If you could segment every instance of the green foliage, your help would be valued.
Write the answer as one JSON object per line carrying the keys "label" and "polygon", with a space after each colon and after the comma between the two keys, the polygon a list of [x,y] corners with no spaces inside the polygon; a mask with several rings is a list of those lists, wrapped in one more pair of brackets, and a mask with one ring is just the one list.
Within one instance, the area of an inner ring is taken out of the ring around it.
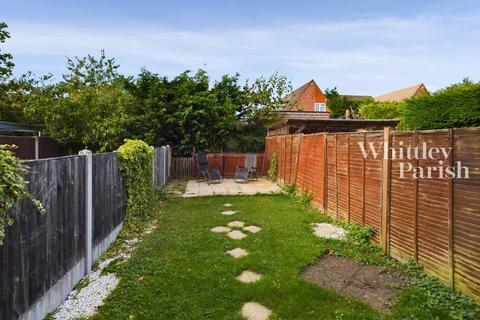
{"label": "green foliage", "polygon": [[347,99],[347,97],[340,95],[335,87],[332,89],[326,89],[325,92],[327,106],[331,113],[331,118],[358,118],[358,108],[364,101]]}
{"label": "green foliage", "polygon": [[270,163],[270,166],[268,171],[267,174],[268,179],[274,182],[276,182],[278,178],[278,154],[276,153],[275,152],[272,156]]}
{"label": "green foliage", "polygon": [[377,102],[371,101],[360,105],[358,112],[359,116],[363,119],[399,119],[400,121],[397,127],[400,129],[404,129],[405,124],[404,115],[405,103],[401,102]]}
{"label": "green foliage", "polygon": [[128,230],[136,231],[137,221],[147,220],[150,217],[154,198],[154,192],[151,184],[152,166],[153,151],[151,147],[143,141],[137,140],[129,140],[127,139],[123,145],[119,147],[117,151],[120,163],[120,169],[125,181],[127,197],[127,208],[125,220],[125,224]]}
{"label": "green foliage", "polygon": [[22,163],[20,159],[16,158],[10,150],[14,146],[4,145],[0,145],[0,246],[3,242],[3,238],[5,237],[5,227],[13,224],[14,220],[10,214],[12,210],[20,200],[27,197],[31,199],[33,203],[43,215],[45,211],[41,202],[33,198],[25,189],[26,182],[23,177],[27,172],[27,166]]}
{"label": "green foliage", "polygon": [[425,274],[422,267],[412,261],[406,266],[411,279],[409,289],[402,293],[396,305],[394,315],[399,318],[406,319],[413,319],[411,316],[411,310],[406,310],[414,308],[417,314],[423,315],[432,319],[474,320],[475,319],[480,319],[480,306],[467,296],[454,292],[451,288],[447,287],[437,278]]}
{"label": "green foliage", "polygon": [[291,184],[287,183],[282,187],[283,191],[289,195],[294,195],[295,191],[296,191],[296,187],[295,184]]}
{"label": "green foliage", "polygon": [[296,193],[296,200],[298,204],[301,208],[306,208],[310,206],[313,195],[313,193],[305,190],[301,190],[297,192]]}
{"label": "green foliage", "polygon": [[[1,82],[10,77],[12,74],[14,63],[11,61],[13,57],[11,54],[3,52],[1,46],[0,49],[0,82]],[[0,22],[0,44],[4,44],[6,40],[10,38],[10,34],[9,32],[5,30],[8,26],[4,22]]]}
{"label": "green foliage", "polygon": [[475,83],[465,78],[463,82],[451,85],[432,94],[419,96],[406,101],[405,110],[405,124],[408,129],[431,129],[478,126],[480,125],[480,82]]}

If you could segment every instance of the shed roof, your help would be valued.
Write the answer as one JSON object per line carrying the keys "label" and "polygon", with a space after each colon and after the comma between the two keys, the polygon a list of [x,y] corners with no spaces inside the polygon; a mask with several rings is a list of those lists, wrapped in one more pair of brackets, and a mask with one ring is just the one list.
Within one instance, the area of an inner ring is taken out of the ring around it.
{"label": "shed roof", "polygon": [[10,122],[0,121],[0,132],[33,132],[37,133],[41,131],[42,127],[40,126],[28,125]]}

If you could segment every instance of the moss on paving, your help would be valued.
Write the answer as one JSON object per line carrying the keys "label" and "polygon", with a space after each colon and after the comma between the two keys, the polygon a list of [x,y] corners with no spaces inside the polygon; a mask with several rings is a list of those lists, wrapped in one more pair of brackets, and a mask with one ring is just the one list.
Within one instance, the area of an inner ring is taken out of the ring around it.
{"label": "moss on paving", "polygon": [[[239,312],[244,302],[255,301],[273,310],[273,319],[373,319],[392,318],[392,315],[384,315],[355,300],[322,288],[301,278],[300,273],[320,256],[330,253],[348,256],[364,262],[390,266],[392,262],[370,247],[363,245],[356,245],[336,240],[320,239],[313,235],[310,223],[331,220],[312,209],[302,210],[292,199],[285,195],[232,196],[228,197],[177,198],[169,200],[165,212],[161,213],[158,226],[137,248],[128,262],[117,271],[122,278],[118,287],[110,296],[95,318],[100,319],[242,319]],[[450,319],[444,311],[420,309],[417,301],[408,295],[393,311],[395,319]],[[209,231],[213,226],[224,225],[236,219],[262,227],[262,231],[256,234],[250,234],[244,240],[231,240],[224,234],[217,234]],[[261,281],[253,284],[243,284],[235,279],[244,269],[263,274]],[[237,259],[232,258],[227,251],[239,246],[247,250],[250,255]],[[224,202],[230,202],[238,213],[234,218],[220,214],[224,209]],[[409,305],[409,300],[417,304]]]}

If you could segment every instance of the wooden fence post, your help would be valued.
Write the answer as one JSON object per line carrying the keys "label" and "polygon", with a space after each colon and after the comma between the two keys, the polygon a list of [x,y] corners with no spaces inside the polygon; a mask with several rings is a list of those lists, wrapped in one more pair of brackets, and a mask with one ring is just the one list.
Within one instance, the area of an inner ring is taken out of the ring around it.
{"label": "wooden fence post", "polygon": [[324,133],[323,157],[324,165],[323,171],[324,171],[323,187],[324,185],[323,192],[324,190],[323,199],[323,204],[324,214],[327,214],[328,207],[327,202],[328,204],[328,147],[327,142],[328,144],[328,138],[327,140],[328,133]]}
{"label": "wooden fence post", "polygon": [[295,185],[297,180],[299,163],[300,152],[302,139],[303,134],[300,133],[299,136],[299,140],[297,149],[297,153],[295,163],[295,171],[294,182],[293,184]]}
{"label": "wooden fence post", "polygon": [[389,225],[390,221],[390,191],[391,169],[390,144],[391,145],[391,127],[384,127],[384,134],[383,138],[384,150],[383,166],[382,179],[382,203],[381,210],[382,208],[381,223],[381,247],[384,253],[388,255],[389,253],[389,234],[390,230]]}
{"label": "wooden fence post", "polygon": [[[455,271],[454,248],[454,235],[453,237],[454,229],[454,196],[453,179],[449,179],[448,182],[448,226],[449,230],[448,235],[449,243],[448,241],[449,251],[449,262],[450,282],[454,291],[455,289]],[[446,160],[448,166],[453,167],[454,163],[454,152],[453,143],[454,133],[454,129],[449,129],[449,146],[451,149],[449,157]]]}
{"label": "wooden fence post", "polygon": [[338,188],[338,163],[338,156],[337,141],[338,133],[335,133],[335,143],[334,147],[335,155],[335,190],[336,194],[335,198],[335,219],[339,220],[338,219]]}
{"label": "wooden fence post", "polygon": [[80,150],[79,155],[85,156],[85,274],[89,274],[93,263],[93,254],[92,256],[93,248],[93,188],[92,155],[92,151],[88,150]]}
{"label": "wooden fence post", "polygon": [[[366,167],[366,159],[362,154],[362,191],[363,189],[362,196],[362,226],[365,226],[365,203],[366,195],[365,197],[366,183],[366,173],[365,175]],[[366,146],[366,133],[363,133],[363,145]]]}
{"label": "wooden fence post", "polygon": [[[414,261],[418,262],[418,184],[419,180],[414,178],[415,179],[414,184],[414,206],[415,204],[414,211],[414,240],[413,238],[414,244]],[[414,132],[414,147],[418,147],[418,132],[416,129]],[[415,157],[415,167],[418,167],[418,161],[419,163],[418,157]]]}

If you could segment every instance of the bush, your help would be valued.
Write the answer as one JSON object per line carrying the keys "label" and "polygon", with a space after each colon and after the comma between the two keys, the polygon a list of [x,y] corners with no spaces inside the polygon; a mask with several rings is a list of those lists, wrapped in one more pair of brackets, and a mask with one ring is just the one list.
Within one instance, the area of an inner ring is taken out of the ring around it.
{"label": "bush", "polygon": [[404,112],[405,104],[400,102],[376,102],[372,101],[361,105],[359,109],[359,116],[364,119],[396,119],[400,120],[400,121],[397,127],[400,129],[404,129],[405,125]]}
{"label": "bush", "polygon": [[405,110],[405,124],[408,129],[432,129],[476,126],[480,126],[480,82],[475,83],[465,78],[463,82],[449,86],[430,95],[420,96],[406,101]]}
{"label": "bush", "polygon": [[274,153],[276,154],[273,154],[270,163],[270,167],[267,173],[267,175],[268,179],[274,182],[277,181],[278,177],[278,154]]}
{"label": "bush", "polygon": [[127,210],[125,220],[127,227],[131,229],[135,227],[137,219],[144,220],[150,217],[153,204],[154,195],[151,182],[153,150],[148,144],[140,140],[129,140],[127,139],[123,145],[119,147],[117,151],[120,163],[120,169],[125,181],[127,197]]}
{"label": "bush", "polygon": [[3,244],[3,239],[5,236],[5,227],[13,224],[14,220],[10,213],[17,203],[24,198],[30,198],[37,209],[43,214],[45,210],[41,202],[33,198],[25,189],[26,182],[23,177],[27,172],[27,166],[22,163],[20,159],[16,158],[10,150],[14,146],[4,145],[0,145],[0,245]]}

